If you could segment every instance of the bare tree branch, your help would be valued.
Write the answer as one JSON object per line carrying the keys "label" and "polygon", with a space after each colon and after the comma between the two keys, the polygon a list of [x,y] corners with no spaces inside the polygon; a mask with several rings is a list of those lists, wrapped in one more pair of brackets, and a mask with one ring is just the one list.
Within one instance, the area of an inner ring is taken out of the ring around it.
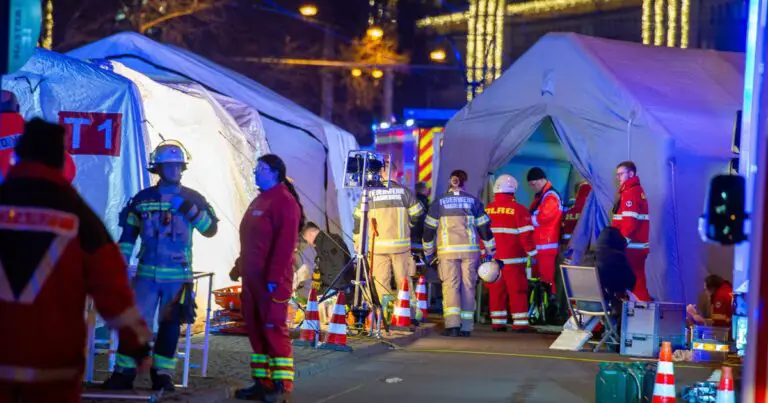
{"label": "bare tree branch", "polygon": [[202,5],[194,6],[188,9],[169,13],[161,16],[151,21],[142,24],[139,29],[139,33],[144,33],[148,30],[167,21],[177,18],[194,14],[207,9],[214,7],[214,4],[206,4]]}

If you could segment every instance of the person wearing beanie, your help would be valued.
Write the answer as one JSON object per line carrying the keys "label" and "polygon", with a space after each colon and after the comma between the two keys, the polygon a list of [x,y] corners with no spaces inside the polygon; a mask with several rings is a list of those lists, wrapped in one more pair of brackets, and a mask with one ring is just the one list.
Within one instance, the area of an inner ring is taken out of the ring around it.
{"label": "person wearing beanie", "polygon": [[65,134],[61,126],[34,119],[26,127],[15,148],[18,163],[11,168],[5,181],[0,187],[0,277],[4,286],[0,287],[0,317],[13,324],[0,333],[0,395],[13,401],[56,402],[79,402],[84,361],[82,353],[86,346],[86,327],[83,310],[88,296],[93,299],[97,311],[111,327],[118,331],[120,346],[125,352],[142,365],[149,362],[151,332],[138,312],[127,274],[126,262],[100,219],[62,175],[65,159]]}
{"label": "person wearing beanie", "polygon": [[444,337],[470,337],[474,324],[473,317],[475,309],[475,285],[477,281],[477,272],[480,262],[480,246],[477,238],[478,234],[483,241],[487,259],[492,259],[496,251],[495,241],[490,225],[490,219],[484,210],[483,202],[463,189],[467,179],[467,174],[461,170],[451,172],[449,191],[435,200],[430,207],[424,225],[423,244],[427,263],[433,261],[436,247],[438,259],[438,274],[442,282],[443,310],[445,325]]}
{"label": "person wearing beanie", "polygon": [[[182,323],[193,323],[195,319],[195,307],[193,287],[192,241],[195,230],[208,239],[217,233],[217,218],[211,206],[201,194],[181,185],[182,174],[188,163],[188,155],[180,142],[167,140],[160,143],[150,155],[149,172],[161,177],[156,185],[142,190],[131,199],[120,213],[118,222],[122,229],[119,245],[125,261],[130,262],[137,240],[141,236],[141,242],[135,279],[133,284],[141,315],[147,323],[154,324],[157,311],[158,330],[153,349],[153,361],[150,373],[153,390],[171,391],[175,389],[172,378],[177,365],[177,348]],[[137,362],[119,346],[117,353],[117,364],[113,373],[101,387],[108,390],[132,389],[137,372]]]}
{"label": "person wearing beanie", "polygon": [[555,282],[556,262],[559,246],[562,215],[562,203],[560,195],[555,189],[543,170],[538,167],[532,167],[527,174],[527,180],[530,187],[535,193],[535,197],[529,208],[534,226],[534,237],[538,254],[538,273],[532,273],[532,276],[537,277],[542,281],[548,283],[553,294],[556,292]]}

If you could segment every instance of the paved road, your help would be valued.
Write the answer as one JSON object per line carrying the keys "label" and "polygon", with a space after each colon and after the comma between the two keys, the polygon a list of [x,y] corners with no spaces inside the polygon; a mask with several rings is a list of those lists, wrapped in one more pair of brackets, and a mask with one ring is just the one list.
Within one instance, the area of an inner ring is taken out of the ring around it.
{"label": "paved road", "polygon": [[[594,401],[594,383],[598,361],[629,361],[615,354],[601,353],[555,353],[547,349],[554,336],[531,334],[521,335],[490,332],[486,329],[480,329],[470,338],[445,338],[437,335],[422,339],[405,349],[355,362],[350,365],[297,381],[294,403],[355,402],[385,403],[428,402],[542,402],[573,403]],[[699,380],[705,380],[711,373],[711,369],[691,368],[678,363],[675,369],[678,388]]]}

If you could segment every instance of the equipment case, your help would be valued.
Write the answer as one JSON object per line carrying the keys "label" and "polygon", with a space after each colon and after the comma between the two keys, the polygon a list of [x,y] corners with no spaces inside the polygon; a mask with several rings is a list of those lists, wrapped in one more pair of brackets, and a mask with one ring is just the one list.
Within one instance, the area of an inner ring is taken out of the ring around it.
{"label": "equipment case", "polygon": [[623,305],[621,326],[620,355],[627,356],[648,357],[653,358],[658,357],[662,340],[671,342],[673,350],[684,348],[686,341],[686,313],[684,304],[659,302],[635,302],[625,301]]}

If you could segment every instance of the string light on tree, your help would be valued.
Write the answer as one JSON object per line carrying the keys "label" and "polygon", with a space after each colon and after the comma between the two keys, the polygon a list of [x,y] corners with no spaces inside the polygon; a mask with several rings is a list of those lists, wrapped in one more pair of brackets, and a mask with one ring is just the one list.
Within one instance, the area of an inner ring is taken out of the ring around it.
{"label": "string light on tree", "polygon": [[54,20],[53,9],[53,0],[46,0],[45,8],[44,27],[44,35],[40,45],[44,48],[49,50],[52,49],[53,37]]}
{"label": "string light on tree", "polygon": [[505,0],[471,0],[469,9],[466,65],[468,86],[467,91],[467,100],[470,101],[482,92],[484,88],[501,75],[502,64],[503,39]]}

